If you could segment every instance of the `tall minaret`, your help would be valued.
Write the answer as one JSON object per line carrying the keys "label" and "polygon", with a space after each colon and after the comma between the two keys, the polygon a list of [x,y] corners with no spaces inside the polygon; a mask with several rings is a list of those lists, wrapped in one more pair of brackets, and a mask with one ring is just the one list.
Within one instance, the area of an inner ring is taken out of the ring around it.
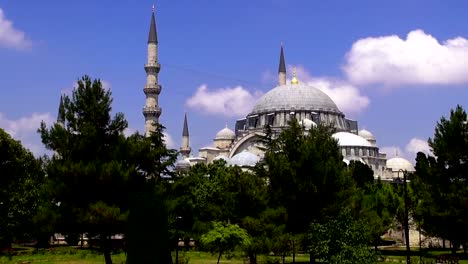
{"label": "tall minaret", "polygon": [[182,137],[182,145],[180,149],[180,154],[181,152],[182,156],[184,159],[189,157],[191,150],[191,149],[189,145],[189,133],[187,119],[187,114],[185,114],[184,121]]}
{"label": "tall minaret", "polygon": [[280,60],[279,65],[278,75],[279,81],[279,85],[286,85],[286,69],[284,56],[283,45],[281,44]]}
{"label": "tall minaret", "polygon": [[145,118],[145,135],[149,136],[151,132],[155,130],[155,123],[159,123],[159,118],[161,114],[161,109],[158,103],[158,97],[161,91],[161,87],[158,83],[158,76],[160,69],[160,65],[158,62],[158,44],[154,11],[154,6],[153,4],[151,21],[149,34],[148,41],[148,58],[147,62],[144,67],[147,75],[147,82],[144,88],[144,92],[146,96],[146,103],[143,109],[143,114]]}
{"label": "tall minaret", "polygon": [[65,124],[65,110],[63,100],[63,95],[61,95],[60,99],[59,110],[58,108],[57,124],[64,126]]}

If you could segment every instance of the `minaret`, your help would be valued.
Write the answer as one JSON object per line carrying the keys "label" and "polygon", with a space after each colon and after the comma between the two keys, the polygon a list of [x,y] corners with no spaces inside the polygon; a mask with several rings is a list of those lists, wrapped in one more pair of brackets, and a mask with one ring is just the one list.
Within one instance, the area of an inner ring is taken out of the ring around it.
{"label": "minaret", "polygon": [[281,44],[280,60],[279,65],[278,75],[279,81],[279,85],[286,85],[286,69],[284,56],[283,45]]}
{"label": "minaret", "polygon": [[184,121],[182,137],[182,145],[180,149],[180,154],[181,152],[182,156],[184,159],[189,157],[191,150],[191,149],[189,145],[189,133],[187,119],[187,114],[185,114]]}
{"label": "minaret", "polygon": [[63,95],[61,95],[60,99],[59,110],[58,108],[57,124],[64,126],[65,122],[65,110],[63,102]]}
{"label": "minaret", "polygon": [[147,62],[144,67],[147,75],[147,80],[146,84],[144,88],[144,92],[146,96],[146,103],[143,109],[143,114],[145,118],[145,135],[150,136],[151,132],[155,130],[155,124],[159,122],[159,118],[161,114],[161,109],[158,103],[158,97],[161,91],[161,87],[158,83],[158,76],[160,69],[160,65],[158,62],[158,44],[154,11],[154,6],[153,4],[151,21],[149,34],[148,41],[148,58]]}

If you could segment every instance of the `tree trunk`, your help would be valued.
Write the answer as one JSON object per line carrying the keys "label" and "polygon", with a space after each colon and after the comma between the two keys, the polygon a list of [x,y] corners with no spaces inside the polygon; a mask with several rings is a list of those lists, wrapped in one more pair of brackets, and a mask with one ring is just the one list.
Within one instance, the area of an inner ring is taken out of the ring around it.
{"label": "tree trunk", "polygon": [[178,243],[178,239],[176,243],[175,254],[175,264],[179,264],[179,260],[178,255],[179,252],[178,247],[179,249]]}
{"label": "tree trunk", "polygon": [[253,253],[249,253],[249,263],[252,264],[257,264],[257,262],[256,255]]}
{"label": "tree trunk", "polygon": [[222,253],[223,252],[220,252],[218,257],[217,264],[219,264]]}
{"label": "tree trunk", "polygon": [[105,261],[106,264],[112,264],[111,251],[111,241],[110,236],[103,236],[102,247],[104,255]]}
{"label": "tree trunk", "polygon": [[310,262],[309,260],[310,264],[315,264],[316,263],[315,258],[316,257],[312,254],[310,254]]}

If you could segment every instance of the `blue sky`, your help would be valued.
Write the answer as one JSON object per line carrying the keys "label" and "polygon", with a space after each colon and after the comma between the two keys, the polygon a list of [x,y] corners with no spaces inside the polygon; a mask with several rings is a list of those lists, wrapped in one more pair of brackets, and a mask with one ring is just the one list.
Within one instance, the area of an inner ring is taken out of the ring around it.
{"label": "blue sky", "polygon": [[[159,102],[163,110],[161,121],[167,128],[174,148],[180,145],[184,112],[188,113],[192,147],[196,153],[199,148],[210,144],[216,132],[227,124],[232,129],[236,120],[247,113],[257,98],[275,86],[280,43],[284,43],[288,71],[297,66],[299,80],[315,86],[328,93],[348,117],[358,120],[360,127],[373,132],[381,149],[393,155],[397,147],[401,155],[413,159],[415,150],[428,150],[424,142],[433,135],[435,123],[458,104],[468,109],[468,20],[466,13],[468,1],[380,1],[240,0],[236,1],[190,0],[155,1],[161,70],[160,82],[163,87]],[[113,110],[124,113],[132,130],[143,130],[144,119],[141,112],[145,99],[142,89],[147,78],[142,65],[146,62],[146,44],[153,1],[108,0],[57,1],[1,0],[0,5],[0,125],[37,154],[43,151],[39,137],[35,132],[41,119],[52,123],[56,117],[60,93],[70,91],[76,79],[85,74],[102,79],[111,90],[114,98]]]}

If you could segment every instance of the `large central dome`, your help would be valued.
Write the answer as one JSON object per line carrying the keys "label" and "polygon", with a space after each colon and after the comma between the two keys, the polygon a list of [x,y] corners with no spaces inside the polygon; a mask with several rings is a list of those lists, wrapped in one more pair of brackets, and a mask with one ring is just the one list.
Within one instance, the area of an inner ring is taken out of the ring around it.
{"label": "large central dome", "polygon": [[284,110],[288,111],[292,110],[313,111],[327,111],[341,113],[337,106],[329,96],[317,88],[303,84],[285,84],[287,85],[278,86],[261,97],[255,105],[251,113],[252,114],[256,114]]}

